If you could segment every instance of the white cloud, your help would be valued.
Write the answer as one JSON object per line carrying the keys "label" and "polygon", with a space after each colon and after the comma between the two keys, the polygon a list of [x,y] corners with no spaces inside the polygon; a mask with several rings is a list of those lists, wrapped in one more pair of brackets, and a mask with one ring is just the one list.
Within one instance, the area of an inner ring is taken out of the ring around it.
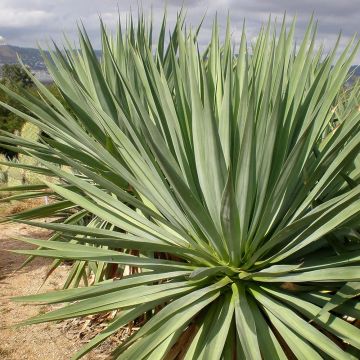
{"label": "white cloud", "polygon": [[15,8],[0,8],[0,21],[1,27],[14,28],[24,28],[36,26],[48,21],[53,17],[53,14],[47,12],[42,10],[17,9]]}

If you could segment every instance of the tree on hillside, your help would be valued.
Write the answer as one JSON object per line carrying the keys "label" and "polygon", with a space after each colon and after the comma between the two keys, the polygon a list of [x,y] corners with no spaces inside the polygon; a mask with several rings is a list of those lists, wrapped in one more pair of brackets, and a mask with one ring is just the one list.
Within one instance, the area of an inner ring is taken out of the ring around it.
{"label": "tree on hillside", "polygon": [[34,84],[31,78],[26,72],[20,64],[4,64],[1,69],[3,82],[4,81],[8,86],[9,84],[12,86],[30,87]]}
{"label": "tree on hillside", "polygon": [[[20,64],[6,64],[2,66],[1,71],[2,78],[1,83],[6,85],[7,87],[16,92],[22,89],[26,89],[28,91],[32,91],[33,84],[34,84],[31,78],[22,67]],[[25,121],[23,119],[12,113],[4,107],[0,107],[0,130],[12,133],[20,131]],[[0,101],[10,105],[21,110],[25,110],[17,101],[7,95],[4,91],[0,89]],[[0,153],[5,153],[11,157],[17,154],[13,153],[13,152],[3,148],[0,148]]]}
{"label": "tree on hillside", "polygon": [[[31,78],[20,65],[4,65],[2,69],[3,78],[1,79],[0,83],[5,84],[7,87],[16,92],[20,92],[24,89],[33,96],[39,97],[38,92]],[[18,116],[12,113],[4,107],[0,106],[0,130],[11,133],[20,132],[25,122],[25,120]],[[0,88],[0,101],[20,110],[30,114],[28,110],[23,107],[19,102],[8,95]],[[56,85],[52,83],[46,85],[51,93],[63,104],[68,111],[71,111],[66,101]],[[10,157],[17,156],[17,154],[4,148],[0,148],[0,153],[4,153]],[[41,136],[46,138],[48,135],[42,132]]]}

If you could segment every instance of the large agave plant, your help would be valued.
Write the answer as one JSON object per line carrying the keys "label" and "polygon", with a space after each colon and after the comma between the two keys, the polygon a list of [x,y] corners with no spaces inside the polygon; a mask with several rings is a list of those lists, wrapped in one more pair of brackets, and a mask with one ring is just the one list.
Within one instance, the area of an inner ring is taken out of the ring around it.
{"label": "large agave plant", "polygon": [[[25,141],[15,136],[5,135],[0,138],[3,143],[35,158],[43,166],[31,169],[62,180],[25,188],[38,193],[45,189],[59,197],[59,201],[14,217],[17,221],[78,208],[62,223],[29,223],[56,231],[52,240],[22,239],[40,248],[18,251],[25,254],[53,258],[57,261],[70,259],[84,267],[89,266],[96,272],[106,264],[118,266],[114,280],[102,281],[101,270],[95,285],[17,298],[16,301],[66,303],[64,307],[28,320],[26,324],[60,320],[119,309],[112,323],[73,357],[78,359],[125,325],[141,316],[145,319],[142,327],[113,353],[119,359],[311,359],[339,359],[360,358],[360,331],[353,322],[360,317],[360,248],[359,244],[360,184],[359,152],[360,146],[360,111],[345,101],[335,131],[332,124],[334,103],[345,81],[359,44],[354,39],[338,57],[337,44],[329,54],[315,48],[315,27],[311,20],[302,42],[294,47],[294,22],[288,27],[283,23],[279,32],[270,23],[262,28],[255,43],[247,43],[244,29],[237,49],[233,50],[229,24],[224,42],[220,41],[216,22],[208,48],[200,52],[197,41],[198,30],[186,32],[181,12],[168,40],[164,20],[156,48],[152,46],[152,26],[140,15],[137,25],[131,20],[113,36],[101,25],[102,57],[98,59],[84,29],[79,30],[80,51],[68,44],[61,50],[55,46],[50,59],[45,56],[49,71],[71,109],[71,113],[35,78],[42,101],[25,93],[21,95],[5,90],[32,112],[31,117],[3,104],[50,136],[44,143]],[[78,224],[88,213],[93,218],[88,225]],[[126,276],[122,271],[128,266],[137,270]],[[59,165],[71,167],[73,171],[64,171]]]}

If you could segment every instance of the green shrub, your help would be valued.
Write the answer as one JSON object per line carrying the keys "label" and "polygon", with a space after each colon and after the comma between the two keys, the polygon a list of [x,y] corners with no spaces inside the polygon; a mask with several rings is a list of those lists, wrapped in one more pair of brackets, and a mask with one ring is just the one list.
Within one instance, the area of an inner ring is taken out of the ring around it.
{"label": "green shrub", "polygon": [[[29,91],[33,84],[31,77],[26,71],[20,64],[4,64],[1,68],[1,72],[2,78],[1,83],[5,84],[7,87],[12,89],[16,91],[27,88]],[[6,131],[12,133],[20,130],[24,123],[23,119],[12,113],[8,109],[2,108],[0,110],[0,130]],[[0,100],[17,107],[24,110],[20,103],[8,96],[5,91],[0,91]],[[5,149],[0,149],[0,150],[5,151]]]}
{"label": "green shrub", "polygon": [[1,76],[7,85],[14,86],[18,86],[23,88],[28,87],[32,87],[33,83],[31,76],[28,74],[29,68],[27,68],[28,71],[25,70],[22,65],[18,64],[4,64],[1,68]]}
{"label": "green shrub", "polygon": [[[31,74],[27,72],[28,70],[22,68],[20,64],[7,65],[7,64],[3,66],[3,76],[1,83],[5,85],[12,90],[20,94],[25,91],[29,93],[38,100],[40,99],[39,93],[34,85]],[[20,116],[11,112],[8,108],[0,107],[0,130],[12,133],[20,133],[23,127],[29,126],[26,122],[23,116]],[[26,108],[18,101],[9,95],[2,89],[0,89],[0,101],[3,102],[24,112],[28,115],[30,114]],[[65,106],[68,111],[71,111],[61,93],[55,84],[51,83],[46,85],[49,91]],[[16,157],[17,153],[16,149],[10,150],[7,147],[5,148],[0,147],[0,152],[6,154],[11,157]],[[47,133],[42,133],[41,136],[48,137]]]}
{"label": "green shrub", "polygon": [[[37,215],[78,206],[84,209],[61,223],[34,223],[57,232],[50,241],[23,239],[40,249],[17,251],[24,254],[77,261],[79,275],[87,262],[100,280],[106,263],[118,266],[115,279],[87,287],[21,297],[17,301],[67,304],[63,307],[28,320],[25,324],[54,321],[114,310],[120,310],[111,324],[75,355],[76,360],[132,320],[141,323],[140,329],[115,350],[114,358],[125,359],[285,359],[359,358],[360,331],[347,317],[359,319],[360,246],[359,241],[360,189],[358,155],[360,147],[360,114],[357,108],[344,112],[335,131],[328,132],[333,115],[333,105],[346,77],[359,45],[352,40],[338,59],[336,46],[326,57],[314,50],[315,34],[312,21],[299,47],[294,46],[294,22],[288,29],[284,24],[278,34],[269,26],[262,29],[255,43],[249,45],[243,32],[239,48],[234,55],[229,26],[224,42],[220,42],[216,23],[206,52],[199,52],[196,31],[186,31],[181,13],[168,41],[165,37],[165,19],[156,49],[152,47],[152,28],[141,16],[136,29],[132,23],[112,37],[102,27],[103,55],[98,59],[84,30],[80,31],[81,52],[68,48],[65,54],[56,48],[46,65],[71,109],[71,113],[41,84],[34,80],[44,100],[35,99],[30,93],[20,97],[9,90],[5,90],[31,112],[30,117],[4,105],[51,136],[48,144],[3,137],[3,143],[19,145],[39,161],[49,174],[62,179],[58,184],[46,183],[47,187],[64,199],[52,207],[38,209]],[[78,219],[89,213],[93,217],[88,225],[79,225]],[[60,170],[59,164],[70,166],[73,172]],[[30,218],[29,213],[16,218]]]}

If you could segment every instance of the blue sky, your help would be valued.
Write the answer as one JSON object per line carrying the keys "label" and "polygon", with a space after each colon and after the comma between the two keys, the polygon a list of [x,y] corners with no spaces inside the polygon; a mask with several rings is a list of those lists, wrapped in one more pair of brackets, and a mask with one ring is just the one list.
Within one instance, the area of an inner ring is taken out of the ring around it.
{"label": "blue sky", "polygon": [[[152,7],[155,27],[159,27],[161,20],[164,4],[167,3],[170,24],[175,20],[176,12],[183,2],[188,11],[187,22],[196,25],[206,11],[207,16],[200,37],[200,42],[204,43],[209,39],[211,23],[215,13],[219,15],[220,25],[224,28],[228,10],[232,21],[233,38],[235,42],[239,36],[243,19],[246,18],[248,38],[254,38],[262,22],[266,21],[270,13],[280,19],[286,10],[290,17],[296,14],[298,18],[298,26],[297,37],[301,37],[307,22],[313,11],[319,22],[319,28],[318,39],[329,49],[335,42],[340,29],[343,35],[342,47],[356,32],[360,32],[360,0],[343,0],[339,1],[329,0],[304,0],[300,1],[288,0],[188,0],[159,0],[147,1],[143,0],[142,5],[145,12],[149,14]],[[21,46],[34,47],[37,41],[43,43],[50,38],[60,41],[64,31],[71,37],[76,38],[75,32],[77,20],[82,19],[96,47],[100,46],[99,31],[99,14],[103,17],[104,21],[111,27],[115,25],[117,18],[117,8],[124,19],[129,14],[131,7],[136,14],[138,1],[122,0],[0,0],[0,36],[8,43]],[[356,61],[360,63],[360,55]]]}

